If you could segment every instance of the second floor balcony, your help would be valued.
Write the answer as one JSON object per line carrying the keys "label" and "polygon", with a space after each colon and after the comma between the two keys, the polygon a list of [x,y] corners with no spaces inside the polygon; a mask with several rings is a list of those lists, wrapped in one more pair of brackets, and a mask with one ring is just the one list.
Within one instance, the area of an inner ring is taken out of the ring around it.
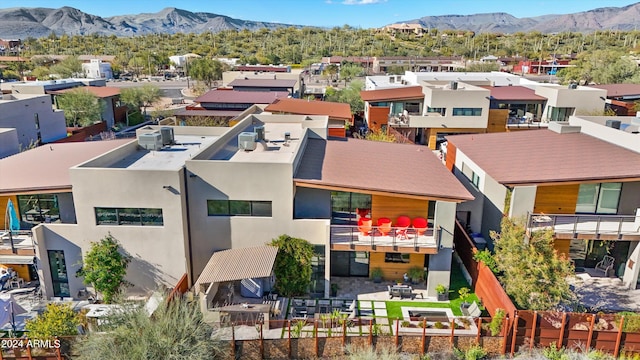
{"label": "second floor balcony", "polygon": [[10,233],[7,231],[0,231],[0,238],[2,242],[0,245],[0,255],[20,255],[35,256],[35,246],[33,240],[32,234],[30,230],[26,231],[21,230],[19,231],[14,231]]}
{"label": "second floor balcony", "polygon": [[417,229],[413,227],[392,227],[370,226],[342,225],[331,225],[330,230],[330,244],[332,250],[347,251],[401,252],[405,253],[438,254],[437,230],[430,224],[427,228]]}
{"label": "second floor balcony", "polygon": [[578,239],[601,240],[615,240],[636,241],[640,241],[640,218],[636,215],[600,215],[566,214],[547,214],[533,213],[528,215],[527,220],[527,231],[544,230],[548,229],[554,231],[554,237],[558,239]]}

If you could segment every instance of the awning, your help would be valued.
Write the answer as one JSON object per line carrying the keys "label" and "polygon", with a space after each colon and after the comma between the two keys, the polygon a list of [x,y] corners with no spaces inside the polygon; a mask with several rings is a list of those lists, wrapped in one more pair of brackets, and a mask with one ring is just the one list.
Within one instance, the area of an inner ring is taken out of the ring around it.
{"label": "awning", "polygon": [[34,256],[24,255],[0,255],[0,264],[23,265],[33,264],[34,262]]}
{"label": "awning", "polygon": [[258,247],[240,248],[220,251],[213,254],[196,282],[196,289],[201,284],[216,283],[246,279],[253,278],[261,278],[271,276],[278,249],[272,246],[262,246]]}

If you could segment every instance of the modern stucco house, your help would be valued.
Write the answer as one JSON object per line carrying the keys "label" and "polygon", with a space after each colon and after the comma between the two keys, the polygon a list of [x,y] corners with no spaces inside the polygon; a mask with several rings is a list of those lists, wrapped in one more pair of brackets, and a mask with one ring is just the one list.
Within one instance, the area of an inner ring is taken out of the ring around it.
{"label": "modern stucco house", "polygon": [[[549,122],[549,129],[534,131],[448,136],[447,165],[474,196],[475,200],[461,204],[458,208],[458,218],[474,232],[480,233],[488,240],[489,231],[499,229],[503,215],[526,218],[528,229],[547,228],[554,232],[556,250],[567,255],[577,267],[592,268],[606,255],[615,258],[613,273],[622,278],[626,286],[635,288],[638,279],[640,255],[640,181],[640,156],[637,135],[611,126],[610,117],[571,117],[568,122]],[[618,128],[622,122],[629,126],[638,120],[616,117]]]}
{"label": "modern stucco house", "polygon": [[[426,147],[328,137],[328,116],[251,114],[231,128],[167,127],[145,127],[138,130],[138,138],[69,169],[76,219],[74,224],[46,223],[34,228],[43,287],[48,296],[75,295],[84,285],[74,274],[91,243],[110,233],[132,257],[128,278],[134,285],[131,291],[146,292],[162,285],[172,286],[186,273],[191,285],[196,282],[214,253],[223,250],[261,246],[282,234],[306,239],[315,246],[313,282],[310,292],[319,296],[328,294],[331,276],[368,276],[371,267],[382,267],[387,279],[397,279],[411,266],[425,267],[429,295],[434,296],[437,284],[448,285],[452,251],[452,237],[457,203],[473,199],[471,195]],[[62,255],[68,277],[64,287],[53,285],[50,251],[55,251],[57,265]],[[400,216],[425,219],[423,228],[395,227]],[[381,217],[390,219],[389,228],[376,226]],[[368,228],[359,227],[359,222],[367,222]]]}

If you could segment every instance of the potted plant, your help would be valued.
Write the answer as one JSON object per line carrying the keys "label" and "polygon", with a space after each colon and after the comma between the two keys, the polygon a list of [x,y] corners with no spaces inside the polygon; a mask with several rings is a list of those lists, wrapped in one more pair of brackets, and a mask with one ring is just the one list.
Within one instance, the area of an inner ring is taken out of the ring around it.
{"label": "potted plant", "polygon": [[437,294],[437,300],[440,301],[447,301],[448,299],[448,290],[446,286],[442,284],[438,284],[435,289]]}
{"label": "potted plant", "polygon": [[424,276],[424,272],[423,268],[416,266],[412,266],[414,267],[409,268],[407,272],[408,276],[410,277],[413,284],[418,284],[423,280]]}
{"label": "potted plant", "polygon": [[370,276],[373,280],[374,283],[379,283],[382,281],[383,273],[382,269],[379,267],[372,267],[370,271]]}
{"label": "potted plant", "polygon": [[330,287],[330,296],[333,297],[337,297],[337,293],[339,288],[338,284],[334,283],[332,283]]}
{"label": "potted plant", "polygon": [[470,289],[466,287],[463,287],[458,290],[459,297],[462,302],[461,305],[461,307],[469,307],[470,305],[471,304],[467,301],[470,294]]}

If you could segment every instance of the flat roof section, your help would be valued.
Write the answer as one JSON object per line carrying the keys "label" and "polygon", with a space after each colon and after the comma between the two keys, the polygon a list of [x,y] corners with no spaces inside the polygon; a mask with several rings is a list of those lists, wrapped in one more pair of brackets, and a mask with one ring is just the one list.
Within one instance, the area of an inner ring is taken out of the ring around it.
{"label": "flat roof section", "polygon": [[433,153],[430,149],[424,146],[381,142],[348,138],[337,140],[309,139],[302,160],[294,177],[296,185],[313,187],[329,187],[394,194],[415,196],[436,199],[447,199],[453,201],[473,200],[473,196],[464,187]]}
{"label": "flat roof section", "polygon": [[[247,127],[241,132],[254,132],[256,127],[261,125],[265,127],[265,137],[266,141],[257,143],[255,150],[249,151],[241,150],[238,146],[238,136],[233,136],[229,142],[212,156],[209,160],[218,160],[251,163],[292,163],[296,154],[299,149],[305,130],[300,123],[295,122],[291,123],[275,123],[268,122],[260,124],[254,124]],[[285,133],[289,133],[291,138],[287,146],[285,140]]]}
{"label": "flat roof section", "polygon": [[640,84],[604,84],[600,85],[589,85],[589,87],[605,90],[607,91],[607,97],[617,99],[636,99],[640,98]]}
{"label": "flat roof section", "polygon": [[130,138],[123,140],[109,140],[101,141],[48,144],[23,152],[16,154],[0,160],[0,194],[15,194],[31,192],[51,192],[55,190],[71,190],[71,182],[69,174],[69,169],[74,166],[87,161],[132,141]]}
{"label": "flat roof section", "polygon": [[363,101],[373,102],[378,101],[386,101],[408,99],[424,99],[424,95],[422,91],[422,86],[405,86],[396,88],[373,90],[363,91],[359,92]]}
{"label": "flat roof section", "polygon": [[323,101],[309,100],[289,98],[284,98],[276,100],[265,108],[265,111],[272,112],[279,112],[304,115],[326,115],[333,118],[351,122],[352,118],[351,109],[349,104],[343,103]]}
{"label": "flat roof section", "polygon": [[542,102],[548,100],[545,97],[535,94],[535,90],[522,86],[479,86],[488,89],[491,93],[491,100],[494,101],[523,101],[521,102],[527,101]]}
{"label": "flat roof section", "polygon": [[560,134],[550,130],[538,130],[501,133],[458,135],[448,136],[447,140],[499,183],[507,185],[576,182],[640,178],[640,154],[582,133],[570,133]]}
{"label": "flat roof section", "polygon": [[191,159],[194,155],[212,144],[219,136],[181,135],[175,135],[175,144],[166,146],[158,151],[153,151],[144,149],[137,147],[135,151],[128,154],[125,157],[110,165],[106,168],[116,168],[140,170],[172,170],[181,168],[187,160]]}
{"label": "flat roof section", "polygon": [[296,80],[282,79],[235,79],[229,83],[228,86],[233,87],[244,87],[267,88],[293,88],[297,82]]}

